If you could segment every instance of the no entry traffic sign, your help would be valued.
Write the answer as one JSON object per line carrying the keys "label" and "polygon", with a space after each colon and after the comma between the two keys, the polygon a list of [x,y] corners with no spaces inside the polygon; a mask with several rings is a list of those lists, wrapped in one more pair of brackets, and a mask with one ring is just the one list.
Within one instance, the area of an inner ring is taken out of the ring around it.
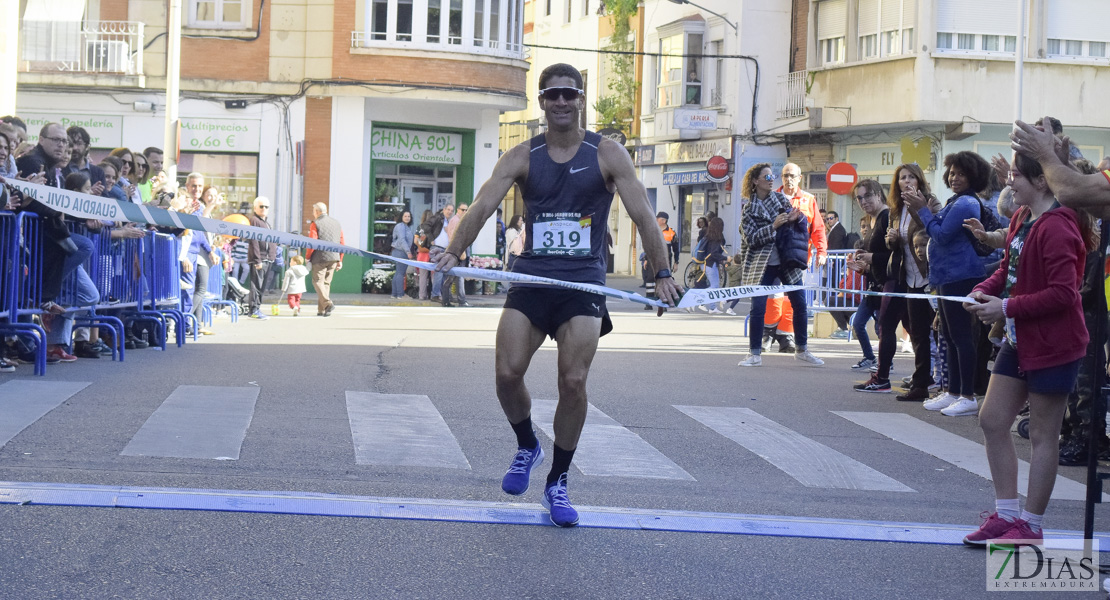
{"label": "no entry traffic sign", "polygon": [[851,164],[843,162],[839,162],[832,165],[828,170],[826,176],[827,188],[835,194],[844,195],[850,194],[852,188],[858,180],[858,175],[856,170]]}
{"label": "no entry traffic sign", "polygon": [[710,157],[706,163],[706,170],[711,181],[717,182],[721,182],[728,179],[728,160],[719,155]]}

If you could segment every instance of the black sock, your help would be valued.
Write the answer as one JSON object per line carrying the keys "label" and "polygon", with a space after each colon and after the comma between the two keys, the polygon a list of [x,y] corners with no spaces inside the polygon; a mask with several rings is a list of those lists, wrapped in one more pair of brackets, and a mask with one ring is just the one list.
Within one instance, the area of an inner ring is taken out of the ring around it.
{"label": "black sock", "polygon": [[565,450],[556,445],[553,448],[552,467],[545,484],[549,485],[558,480],[560,476],[568,472],[575,450]]}
{"label": "black sock", "polygon": [[516,435],[518,443],[518,447],[525,448],[536,448],[539,444],[534,432],[530,416],[518,424],[510,424]]}

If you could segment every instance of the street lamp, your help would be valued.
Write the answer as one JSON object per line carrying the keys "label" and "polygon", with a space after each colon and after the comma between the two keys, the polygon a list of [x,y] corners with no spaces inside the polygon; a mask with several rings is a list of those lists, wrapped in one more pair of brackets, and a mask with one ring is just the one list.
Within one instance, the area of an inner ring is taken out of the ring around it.
{"label": "street lamp", "polygon": [[714,11],[704,7],[689,0],[668,0],[671,2],[679,5],[688,4],[713,15],[721,19],[732,28],[738,32],[738,26],[730,21],[722,15]]}

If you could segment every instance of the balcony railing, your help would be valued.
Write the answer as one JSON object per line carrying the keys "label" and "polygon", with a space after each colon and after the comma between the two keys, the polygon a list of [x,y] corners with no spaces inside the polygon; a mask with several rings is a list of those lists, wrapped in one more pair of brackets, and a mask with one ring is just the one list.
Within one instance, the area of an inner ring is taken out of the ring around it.
{"label": "balcony railing", "polygon": [[778,88],[778,95],[777,118],[782,119],[802,117],[806,114],[805,106],[807,71],[797,71],[779,77]]}
{"label": "balcony railing", "polygon": [[89,21],[83,22],[57,21],[23,21],[21,32],[21,70],[33,72],[75,72],[138,75],[143,74],[144,23],[127,21]]}
{"label": "balcony railing", "polygon": [[469,53],[521,60],[525,60],[528,56],[525,47],[521,44],[508,44],[496,41],[477,39],[472,39],[467,43],[460,37],[446,37],[446,43],[429,42],[416,40],[419,36],[409,36],[411,40],[400,40],[394,35],[391,40],[389,34],[373,34],[369,40],[364,31],[351,31],[351,48],[387,48],[442,51],[458,53]]}

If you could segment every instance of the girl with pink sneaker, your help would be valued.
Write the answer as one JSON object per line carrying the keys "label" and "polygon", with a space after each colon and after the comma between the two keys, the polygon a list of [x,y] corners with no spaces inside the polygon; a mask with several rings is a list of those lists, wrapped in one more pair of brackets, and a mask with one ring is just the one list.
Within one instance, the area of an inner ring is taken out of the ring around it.
{"label": "girl with pink sneaker", "polygon": [[[1043,540],[1041,522],[1055,482],[1059,451],[1059,434],[1068,394],[1073,388],[1088,339],[1078,290],[1083,278],[1085,254],[1097,245],[1090,215],[1060,205],[1049,188],[1041,164],[1025,155],[1017,154],[1009,177],[1015,203],[1019,208],[1009,227],[1004,257],[997,271],[969,294],[979,303],[964,305],[967,310],[986,324],[1005,321],[1005,340],[996,359],[979,419],[985,435],[985,446],[996,495],[996,512],[988,516],[980,528],[963,539],[966,544],[984,546],[989,539]],[[1014,418],[1028,401],[1030,412],[1030,439],[1032,446],[1026,508],[1020,511],[1017,484],[1018,464],[1011,428]]]}

